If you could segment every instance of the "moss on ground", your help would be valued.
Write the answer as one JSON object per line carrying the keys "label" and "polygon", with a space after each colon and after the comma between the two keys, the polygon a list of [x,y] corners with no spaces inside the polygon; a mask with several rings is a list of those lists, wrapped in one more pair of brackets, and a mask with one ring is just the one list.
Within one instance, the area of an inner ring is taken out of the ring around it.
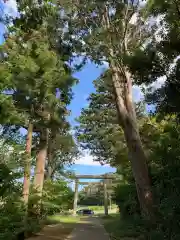
{"label": "moss on ground", "polygon": [[134,218],[131,218],[126,220],[122,220],[119,214],[113,214],[106,217],[101,217],[102,221],[103,224],[106,230],[109,234],[111,239],[114,240],[119,239],[123,240],[128,239],[137,239],[141,238],[144,234],[143,235],[144,229],[142,220]]}

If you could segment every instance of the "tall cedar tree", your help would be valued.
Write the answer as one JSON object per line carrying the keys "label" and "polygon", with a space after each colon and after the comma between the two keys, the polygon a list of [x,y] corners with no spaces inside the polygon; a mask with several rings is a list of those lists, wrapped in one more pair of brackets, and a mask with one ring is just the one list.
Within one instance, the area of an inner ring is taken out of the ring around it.
{"label": "tall cedar tree", "polygon": [[[57,47],[57,21],[58,23],[58,33],[60,33],[59,18],[58,9],[48,1],[44,1],[43,4],[38,1],[35,2],[17,1],[18,10],[20,14],[19,18],[14,19],[14,24],[11,29],[19,38],[19,47],[25,47],[27,49],[24,61],[30,61],[31,69],[20,69],[22,77],[26,82],[26,89],[20,88],[16,86],[16,90],[13,94],[13,107],[14,103],[20,112],[26,112],[26,119],[28,119],[29,124],[26,144],[27,156],[25,169],[24,186],[25,195],[28,196],[28,190],[30,170],[29,157],[30,159],[32,129],[34,124],[34,131],[40,132],[39,151],[37,155],[37,163],[34,183],[36,188],[40,187],[40,193],[42,190],[44,171],[44,166],[47,153],[47,143],[50,136],[50,130],[46,128],[53,128],[57,133],[60,129],[68,132],[69,127],[64,117],[67,113],[66,109],[66,105],[69,104],[72,97],[71,88],[72,84],[75,82],[71,76],[71,71],[63,62],[69,58],[68,52],[64,50],[66,54],[59,49],[64,49],[66,48],[58,44],[59,50]],[[30,77],[36,77],[35,82],[40,82],[33,87],[34,82]],[[38,60],[42,61],[38,66]],[[56,97],[57,92],[59,97],[57,99]],[[49,60],[52,64],[47,64]],[[33,67],[38,67],[34,70],[33,72]],[[32,41],[35,36],[36,40]],[[31,75],[32,71],[35,76]],[[22,78],[21,81],[17,84],[21,84]],[[29,7],[27,8],[27,3]]]}
{"label": "tall cedar tree", "polygon": [[[12,100],[14,105],[19,112],[23,112],[28,115],[30,115],[34,125],[35,126],[34,131],[40,132],[39,148],[38,149],[34,183],[35,188],[38,190],[41,196],[43,184],[45,163],[47,154],[48,140],[48,128],[50,128],[51,124],[55,122],[60,127],[64,129],[68,127],[65,117],[68,113],[66,107],[71,97],[71,87],[74,82],[74,77],[73,79],[65,67],[64,63],[55,51],[51,50],[46,28],[42,28],[38,30],[31,30],[31,34],[24,33],[21,31],[15,35],[9,37],[3,45],[6,56],[1,65],[3,72],[7,72],[8,80],[13,82],[13,84],[9,90],[12,92]],[[5,77],[3,81],[7,81]],[[57,91],[59,96],[57,98]]]}
{"label": "tall cedar tree", "polygon": [[[66,19],[70,18],[68,25],[69,26],[69,30],[73,35],[72,40],[77,38],[82,44],[83,48],[80,52],[98,63],[105,61],[109,63],[110,70],[112,74],[112,80],[116,95],[116,101],[118,109],[119,120],[123,130],[128,149],[137,190],[139,201],[141,206],[142,214],[150,218],[154,216],[153,211],[153,198],[147,163],[147,158],[143,148],[136,119],[136,115],[132,98],[132,77],[126,63],[127,58],[132,54],[135,49],[144,42],[144,37],[147,37],[148,26],[144,24],[140,16],[140,1],[94,1],[88,2],[84,0],[80,1],[73,1],[72,9],[68,8],[67,11]],[[135,24],[132,23],[134,16],[136,20]]]}

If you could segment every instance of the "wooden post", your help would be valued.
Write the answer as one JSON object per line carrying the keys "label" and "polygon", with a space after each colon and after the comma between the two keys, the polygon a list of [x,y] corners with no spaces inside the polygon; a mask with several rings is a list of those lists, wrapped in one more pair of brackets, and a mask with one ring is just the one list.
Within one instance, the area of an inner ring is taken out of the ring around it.
{"label": "wooden post", "polygon": [[77,178],[75,181],[75,185],[74,198],[73,214],[74,215],[76,215],[77,208],[78,196],[78,186],[79,182]]}
{"label": "wooden post", "polygon": [[109,197],[109,209],[112,210],[112,199],[110,194]]}
{"label": "wooden post", "polygon": [[108,201],[107,190],[107,186],[106,179],[104,179],[104,206],[105,216],[108,216]]}

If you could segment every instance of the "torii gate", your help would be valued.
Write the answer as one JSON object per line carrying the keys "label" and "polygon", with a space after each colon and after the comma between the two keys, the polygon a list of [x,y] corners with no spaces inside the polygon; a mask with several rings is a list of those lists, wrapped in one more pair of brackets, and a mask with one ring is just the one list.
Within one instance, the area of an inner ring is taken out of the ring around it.
{"label": "torii gate", "polygon": [[73,214],[76,215],[77,208],[78,196],[78,188],[79,184],[86,184],[88,183],[79,182],[79,179],[103,179],[104,193],[104,207],[105,215],[108,215],[108,202],[107,185],[107,179],[115,179],[115,176],[106,174],[104,175],[76,175],[75,178],[75,190],[74,199]]}

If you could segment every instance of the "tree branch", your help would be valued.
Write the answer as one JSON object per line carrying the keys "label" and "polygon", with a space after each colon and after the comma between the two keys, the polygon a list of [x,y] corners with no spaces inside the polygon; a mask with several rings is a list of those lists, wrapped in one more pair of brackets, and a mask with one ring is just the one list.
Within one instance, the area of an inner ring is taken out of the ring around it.
{"label": "tree branch", "polygon": [[176,0],[173,0],[174,3],[176,7],[177,12],[180,18],[180,9],[178,4]]}

